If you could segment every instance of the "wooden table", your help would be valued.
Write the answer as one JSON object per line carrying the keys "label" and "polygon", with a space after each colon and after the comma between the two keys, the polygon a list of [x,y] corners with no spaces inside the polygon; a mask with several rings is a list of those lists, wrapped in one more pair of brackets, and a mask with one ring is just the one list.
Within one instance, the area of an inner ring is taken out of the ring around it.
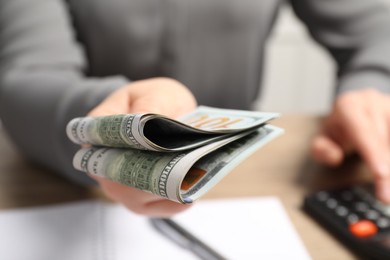
{"label": "wooden table", "polygon": [[[276,196],[280,199],[300,236],[313,259],[357,259],[354,255],[304,213],[301,208],[304,195],[308,192],[322,188],[334,187],[354,180],[370,178],[365,169],[356,160],[349,162],[337,169],[329,169],[320,167],[309,159],[309,147],[311,139],[318,129],[321,118],[313,116],[289,115],[273,121],[272,124],[283,127],[286,131],[284,135],[273,141],[257,152],[239,166],[202,199],[213,198],[242,197],[251,196]],[[88,189],[76,185],[56,175],[29,163],[20,156],[18,152],[8,140],[6,134],[1,131],[0,138],[0,209],[45,205],[91,198],[102,195],[96,189]]]}

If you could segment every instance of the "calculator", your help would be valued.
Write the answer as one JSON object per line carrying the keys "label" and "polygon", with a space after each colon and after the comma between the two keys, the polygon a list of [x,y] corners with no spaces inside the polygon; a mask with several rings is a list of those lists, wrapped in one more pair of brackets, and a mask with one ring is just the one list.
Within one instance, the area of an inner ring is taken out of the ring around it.
{"label": "calculator", "polygon": [[376,199],[373,192],[373,186],[369,184],[358,184],[350,186],[329,190],[319,191],[305,196],[303,207],[305,211],[322,225],[360,257],[366,259],[390,259],[390,205],[385,205]]}

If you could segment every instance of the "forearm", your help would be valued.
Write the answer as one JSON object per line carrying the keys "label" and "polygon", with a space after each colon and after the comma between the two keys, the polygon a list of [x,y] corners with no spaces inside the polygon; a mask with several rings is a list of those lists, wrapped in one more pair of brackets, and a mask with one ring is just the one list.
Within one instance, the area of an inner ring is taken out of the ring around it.
{"label": "forearm", "polygon": [[371,87],[386,93],[390,93],[390,59],[387,58],[390,54],[390,5],[387,4],[380,0],[373,0],[369,1],[359,0],[324,1],[318,0],[290,0],[298,16],[306,23],[313,38],[326,47],[334,58],[338,65],[337,84],[336,94],[339,94],[347,91]]}
{"label": "forearm", "polygon": [[86,114],[105,97],[115,89],[127,84],[127,79],[120,77],[111,77],[103,79],[93,79],[86,77],[84,72],[88,66],[81,47],[75,39],[71,20],[63,1],[59,0],[0,0],[0,116],[6,129],[13,140],[24,154],[35,161],[47,166],[68,177],[83,182],[88,182],[88,178],[77,173],[72,168],[71,158],[77,146],[70,144],[65,135],[65,126],[70,118]]}
{"label": "forearm", "polygon": [[[337,89],[337,94],[342,94],[351,90],[359,90],[367,88],[374,88],[383,93],[390,94],[390,59],[387,57],[390,56],[390,30],[377,38],[379,39],[368,44],[363,47],[357,49],[355,54],[350,59],[348,65],[346,65],[344,71],[339,73]],[[390,28],[390,18],[387,26]],[[389,13],[389,19],[390,17],[390,11]]]}
{"label": "forearm", "polygon": [[2,76],[1,84],[0,107],[0,116],[8,133],[19,148],[26,156],[34,161],[51,168],[57,172],[79,182],[90,183],[89,179],[84,175],[78,174],[72,167],[72,156],[78,147],[70,142],[67,138],[65,132],[66,123],[73,117],[85,115],[113,90],[127,84],[126,78],[118,77],[113,77],[105,79],[91,79],[79,78],[63,70],[57,70],[43,69],[38,71],[20,70],[15,69]]}

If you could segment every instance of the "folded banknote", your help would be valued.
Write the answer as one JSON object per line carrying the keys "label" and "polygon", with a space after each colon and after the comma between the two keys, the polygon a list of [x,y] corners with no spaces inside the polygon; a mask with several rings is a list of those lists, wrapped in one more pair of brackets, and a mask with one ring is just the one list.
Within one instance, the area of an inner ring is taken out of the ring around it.
{"label": "folded banknote", "polygon": [[190,203],[199,198],[214,186],[236,166],[255,151],[282,133],[283,129],[268,124],[267,122],[279,115],[275,113],[222,109],[201,106],[191,113],[177,120],[156,114],[133,114],[96,117],[82,117],[71,120],[67,126],[67,132],[69,139],[78,144],[90,144],[89,148],[82,148],[75,154],[73,162],[74,167],[81,171],[99,175],[108,179],[143,190],[180,203]]}

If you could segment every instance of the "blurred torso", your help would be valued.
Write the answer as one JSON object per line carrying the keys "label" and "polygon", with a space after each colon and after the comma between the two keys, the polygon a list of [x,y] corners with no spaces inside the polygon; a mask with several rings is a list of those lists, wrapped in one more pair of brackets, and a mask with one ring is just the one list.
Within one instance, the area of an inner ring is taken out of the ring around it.
{"label": "blurred torso", "polygon": [[201,104],[218,106],[218,99],[223,107],[247,108],[256,96],[260,84],[264,46],[281,1],[271,0],[186,0],[82,0],[68,0],[77,36],[87,55],[89,63],[88,73],[93,76],[124,75],[131,80],[135,80],[157,76],[166,76],[175,78],[188,86],[194,93]]}

